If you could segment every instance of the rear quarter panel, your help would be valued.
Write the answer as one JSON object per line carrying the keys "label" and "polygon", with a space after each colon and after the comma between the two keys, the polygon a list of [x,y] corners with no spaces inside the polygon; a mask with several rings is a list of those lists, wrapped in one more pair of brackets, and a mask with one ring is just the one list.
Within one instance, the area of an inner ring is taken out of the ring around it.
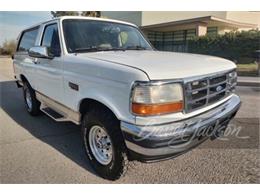
{"label": "rear quarter panel", "polygon": [[32,58],[28,56],[27,52],[19,52],[14,55],[13,66],[14,64],[14,75],[15,75],[17,79],[21,81],[21,75],[25,76],[28,81],[32,87],[32,88],[36,89],[35,79],[35,66]]}

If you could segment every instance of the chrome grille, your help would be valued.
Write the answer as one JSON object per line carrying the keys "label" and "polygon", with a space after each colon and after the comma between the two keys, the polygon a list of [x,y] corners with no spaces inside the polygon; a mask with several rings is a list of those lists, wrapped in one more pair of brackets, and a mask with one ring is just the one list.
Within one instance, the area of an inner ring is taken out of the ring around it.
{"label": "chrome grille", "polygon": [[201,79],[191,81],[186,83],[185,86],[185,110],[186,112],[190,112],[207,106],[221,100],[231,94],[232,90],[233,91],[236,84],[236,78],[231,79],[231,82],[230,79],[229,74],[230,72],[226,73],[203,78]]}

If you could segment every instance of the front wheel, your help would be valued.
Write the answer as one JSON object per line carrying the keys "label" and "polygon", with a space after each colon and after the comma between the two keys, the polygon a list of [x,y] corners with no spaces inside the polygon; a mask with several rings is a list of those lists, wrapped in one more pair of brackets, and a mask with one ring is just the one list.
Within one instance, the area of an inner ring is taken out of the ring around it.
{"label": "front wheel", "polygon": [[40,103],[36,98],[35,92],[34,91],[28,82],[24,82],[23,85],[23,91],[24,99],[27,110],[32,116],[36,116],[39,115],[40,111]]}
{"label": "front wheel", "polygon": [[92,109],[86,113],[83,119],[82,126],[82,132],[84,140],[84,144],[87,155],[94,170],[103,178],[111,180],[115,180],[122,176],[126,172],[128,163],[125,144],[123,138],[120,128],[120,124],[116,117],[107,109],[99,106]]}

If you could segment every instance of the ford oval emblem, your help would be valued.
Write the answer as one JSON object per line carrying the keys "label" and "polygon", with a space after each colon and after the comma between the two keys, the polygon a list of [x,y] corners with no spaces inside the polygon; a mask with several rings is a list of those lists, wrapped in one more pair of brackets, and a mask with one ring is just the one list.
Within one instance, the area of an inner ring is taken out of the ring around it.
{"label": "ford oval emblem", "polygon": [[216,89],[217,92],[221,91],[223,88],[222,86],[218,86]]}

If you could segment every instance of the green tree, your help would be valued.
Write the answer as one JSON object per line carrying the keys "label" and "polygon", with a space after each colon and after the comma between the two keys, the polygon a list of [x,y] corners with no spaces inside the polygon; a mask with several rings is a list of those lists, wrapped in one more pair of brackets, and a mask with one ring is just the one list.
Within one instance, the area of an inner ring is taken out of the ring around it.
{"label": "green tree", "polygon": [[79,12],[75,11],[51,11],[51,13],[53,17],[54,18],[62,16],[78,16],[79,14]]}
{"label": "green tree", "polygon": [[96,17],[101,17],[101,12],[99,11],[83,11],[82,13],[81,11],[81,16]]}

